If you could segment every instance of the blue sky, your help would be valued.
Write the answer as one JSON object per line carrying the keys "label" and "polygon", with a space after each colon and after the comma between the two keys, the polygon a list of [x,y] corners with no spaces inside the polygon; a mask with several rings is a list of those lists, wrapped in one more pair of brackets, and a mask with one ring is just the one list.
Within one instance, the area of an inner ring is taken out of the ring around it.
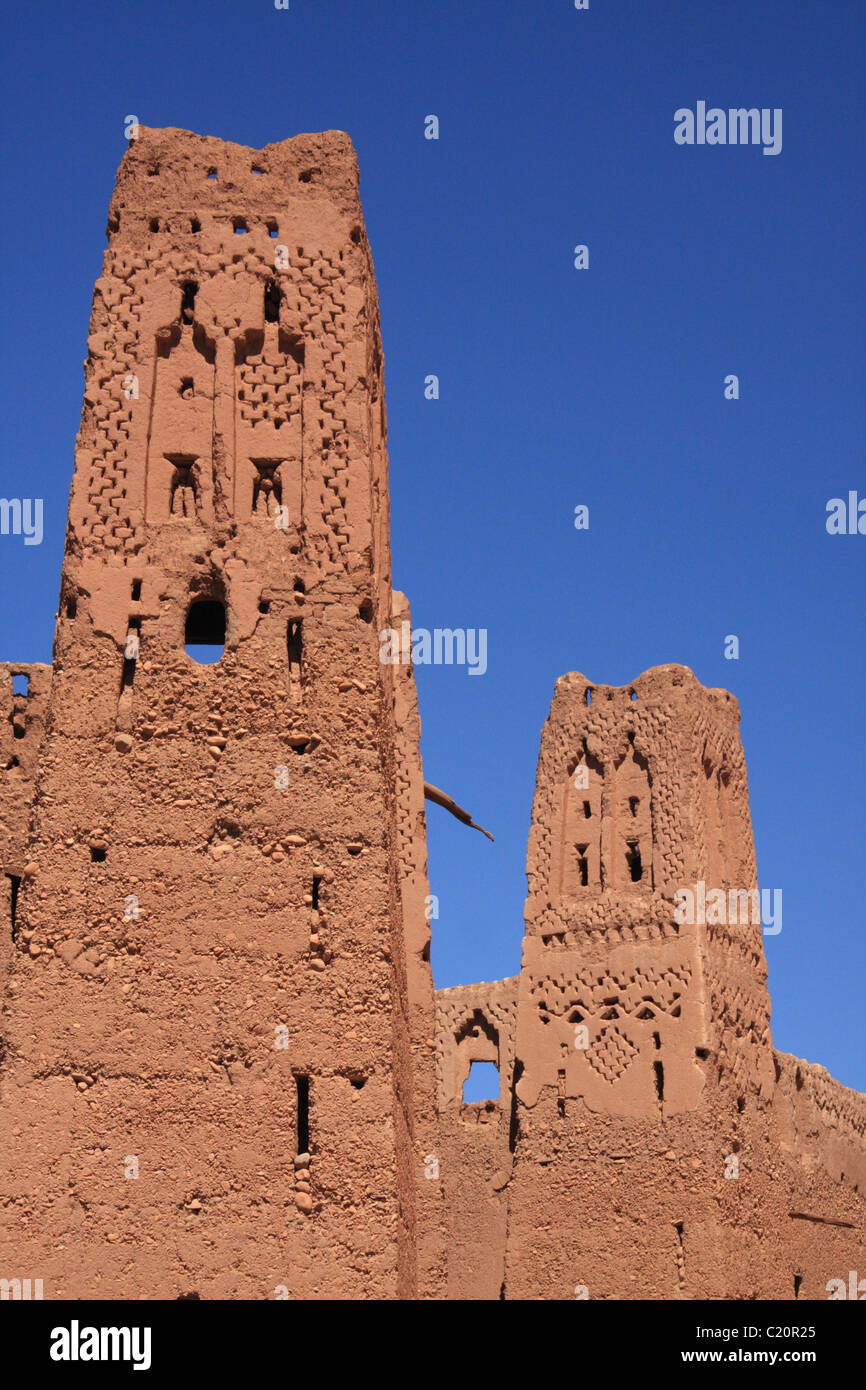
{"label": "blue sky", "polygon": [[[823,1064],[844,1083],[866,1090],[862,1029],[864,972],[864,536],[827,536],[826,501],[866,487],[863,463],[863,7],[737,0],[624,5],[598,0],[579,13],[570,0],[293,1],[285,12],[265,0],[155,3],[21,6],[5,18],[2,399],[4,430],[0,495],[45,497],[43,545],[0,536],[0,659],[49,660],[93,279],[99,274],[107,210],[127,115],[258,146],[307,130],[346,129],[359,151],[364,209],[380,288],[389,411],[394,582],[410,596],[416,626],[486,627],[489,665],[483,678],[446,666],[418,668],[426,773],[495,833],[495,845],[429,807],[430,879],[440,904],[432,954],[437,985],[498,977],[519,969],[527,834],[540,731],[558,674],[578,668],[596,681],[623,684],[651,665],[678,660],[740,699],[761,885],[784,890],[784,931],[767,941],[776,1046]],[[678,147],[673,138],[675,109],[708,105],[783,108],[783,152],[770,158],[757,147]],[[590,246],[589,270],[573,269],[575,244]],[[723,399],[726,374],[740,376],[740,400]],[[576,504],[590,506],[589,531],[573,529]],[[426,374],[440,376],[440,400],[424,400]],[[740,660],[724,660],[724,637],[740,636]],[[426,115],[440,117],[440,140],[424,140]]]}

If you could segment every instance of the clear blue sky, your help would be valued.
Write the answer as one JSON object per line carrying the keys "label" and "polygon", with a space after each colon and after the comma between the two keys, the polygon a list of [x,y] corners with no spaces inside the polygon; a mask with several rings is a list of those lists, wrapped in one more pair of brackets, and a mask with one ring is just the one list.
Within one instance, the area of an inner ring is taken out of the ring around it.
{"label": "clear blue sky", "polygon": [[[359,150],[364,208],[380,288],[389,406],[394,582],[411,596],[415,625],[485,627],[490,635],[487,675],[442,666],[419,668],[425,771],[495,833],[495,845],[430,807],[430,878],[441,903],[432,952],[437,985],[501,977],[519,969],[526,841],[539,736],[557,675],[571,668],[619,685],[654,664],[679,660],[741,700],[761,885],[784,890],[783,933],[767,940],[776,1046],[825,1064],[842,1082],[864,1089],[864,586],[866,536],[827,536],[827,499],[866,487],[863,453],[864,9],[848,0],[722,0],[639,3],[491,0],[292,0],[287,12],[264,0],[48,4],[7,9],[5,63],[1,495],[46,498],[44,544],[0,537],[0,658],[49,661],[93,280],[99,274],[107,208],[128,115],[259,146],[303,131],[345,129]],[[772,158],[751,147],[677,147],[673,112],[697,103],[783,108],[783,152]],[[723,378],[739,374],[741,400],[724,401]],[[572,268],[575,244],[590,245],[590,270]],[[441,399],[424,400],[426,374],[440,375]],[[576,504],[590,506],[590,530],[574,531]],[[740,636],[740,660],[723,659],[727,633]],[[440,117],[439,142],[422,138],[427,114]]]}

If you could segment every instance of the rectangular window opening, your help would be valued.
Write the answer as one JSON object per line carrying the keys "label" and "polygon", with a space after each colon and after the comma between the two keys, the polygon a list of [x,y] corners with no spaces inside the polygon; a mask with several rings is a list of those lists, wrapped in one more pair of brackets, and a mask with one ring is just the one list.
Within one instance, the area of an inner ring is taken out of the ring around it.
{"label": "rectangular window opening", "polygon": [[493,1061],[471,1061],[469,1074],[464,1083],[462,1097],[463,1103],[473,1103],[489,1101],[499,1102],[500,1080],[498,1066]]}

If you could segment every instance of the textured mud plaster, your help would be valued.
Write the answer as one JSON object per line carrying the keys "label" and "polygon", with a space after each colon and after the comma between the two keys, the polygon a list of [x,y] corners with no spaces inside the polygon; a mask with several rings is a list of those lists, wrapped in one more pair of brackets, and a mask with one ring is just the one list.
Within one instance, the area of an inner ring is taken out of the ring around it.
{"label": "textured mud plaster", "polygon": [[[731,902],[751,901],[757,880],[737,701],[726,691],[704,689],[685,666],[649,670],[626,688],[600,687],[578,672],[560,678],[542,738],[527,860],[528,890],[522,968],[518,979],[437,992],[437,1045],[448,1229],[448,1293],[468,1298],[827,1298],[827,1281],[865,1265],[866,1101],[817,1068],[774,1052],[761,920],[681,920],[679,891],[702,883]],[[495,1060],[501,1072],[498,1102],[463,1105],[461,1089],[472,1059]]]}
{"label": "textured mud plaster", "polygon": [[[257,151],[177,130],[141,130],[123,158],[109,212],[107,248],[94,296],[52,666],[0,665],[0,979],[0,1278],[41,1278],[47,1298],[521,1298],[826,1297],[826,1282],[864,1267],[864,1098],[772,1047],[761,926],[677,921],[674,894],[696,882],[746,894],[757,884],[737,702],[675,665],[649,671],[623,690],[562,676],[543,735],[529,842],[525,945],[518,977],[433,993],[420,723],[412,667],[379,661],[379,632],[411,621],[407,600],[391,588],[385,410],[377,296],[349,137],[337,132],[297,137]],[[461,1100],[472,1062],[498,1066],[499,1094],[478,1105]]]}
{"label": "textured mud plaster", "polygon": [[[376,286],[359,203],[356,154],[341,132],[298,137],[257,151],[177,130],[141,130],[123,158],[109,212],[107,251],[94,295],[53,669],[0,667],[9,719],[2,734],[5,768],[1,816],[6,920],[14,875],[16,934],[4,926],[5,1006],[3,1025],[0,1270],[37,1269],[49,1298],[228,1297],[411,1297],[432,1295],[442,1282],[441,1185],[424,1178],[424,1158],[435,1146],[434,998],[428,948],[422,773],[412,678],[378,661],[378,631],[392,622],[385,414]],[[188,641],[224,646],[219,662],[201,665],[185,651]],[[13,703],[11,673],[30,670],[32,694]]]}

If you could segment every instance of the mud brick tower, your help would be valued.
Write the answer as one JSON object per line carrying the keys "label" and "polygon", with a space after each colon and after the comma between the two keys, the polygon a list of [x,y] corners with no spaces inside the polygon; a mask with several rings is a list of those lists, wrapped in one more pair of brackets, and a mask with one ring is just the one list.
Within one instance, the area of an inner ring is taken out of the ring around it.
{"label": "mud brick tower", "polygon": [[[122,160],[93,307],[52,666],[0,664],[0,1276],[4,1290],[41,1279],[45,1299],[420,1298],[523,1299],[825,1298],[833,1280],[866,1293],[866,1098],[773,1047],[761,922],[739,914],[758,886],[737,701],[680,666],[661,666],[616,689],[574,672],[559,679],[542,739],[529,840],[525,940],[518,976],[433,992],[420,725],[411,665],[382,664],[379,635],[411,621],[407,600],[391,587],[383,365],[375,281],[362,219],[355,152],[343,133],[300,136],[258,151],[177,130],[140,130]],[[498,1065],[499,1095],[479,1105],[462,1102],[464,1080],[479,1061]],[[678,912],[678,893],[702,884],[739,912]]]}
{"label": "mud brick tower", "polygon": [[[520,977],[438,992],[439,1080],[448,1228],[449,1296],[520,1299],[827,1297],[826,1281],[864,1263],[864,1098],[772,1047],[760,908],[752,921],[757,880],[737,701],[727,691],[705,689],[685,666],[649,670],[626,688],[600,687],[578,672],[560,677],[542,737],[527,863],[526,929]],[[462,1085],[474,1060],[496,1062],[501,1074],[499,1103],[461,1104]],[[726,908],[687,914],[679,889],[723,893]]]}
{"label": "mud brick tower", "polygon": [[[176,130],[141,130],[124,157],[110,209],[103,272],[95,287],[47,721],[24,864],[20,827],[4,881],[15,900],[15,938],[4,1025],[1,1265],[42,1276],[47,1297],[275,1297],[391,1297],[429,1294],[437,1277],[437,1184],[424,1179],[423,1157],[434,1147],[433,993],[424,907],[423,787],[411,675],[379,662],[378,631],[392,622],[384,403],[376,288],[362,220],[354,149],[340,132],[300,137],[257,151]],[[27,747],[37,744],[50,672],[35,678]],[[197,664],[185,645],[225,645],[218,664]]]}

